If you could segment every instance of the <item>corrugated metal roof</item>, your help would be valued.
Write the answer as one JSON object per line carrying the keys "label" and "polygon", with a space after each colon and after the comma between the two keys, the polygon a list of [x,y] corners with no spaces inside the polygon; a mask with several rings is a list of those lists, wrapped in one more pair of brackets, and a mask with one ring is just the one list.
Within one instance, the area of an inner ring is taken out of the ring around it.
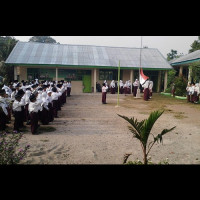
{"label": "corrugated metal roof", "polygon": [[186,55],[182,56],[179,58],[175,59],[170,62],[170,64],[174,66],[175,65],[180,65],[180,64],[185,62],[194,60],[199,59],[200,59],[200,50],[197,50],[193,52]]}
{"label": "corrugated metal roof", "polygon": [[[102,67],[100,66],[109,67],[117,67],[120,59],[120,66],[130,68],[140,68],[140,48],[116,47],[101,46],[85,45],[57,44],[46,43],[28,42],[21,42],[19,41],[13,49],[6,61],[6,63],[15,64],[26,64],[49,65],[78,66],[76,65],[85,66],[93,66]],[[157,69],[173,69],[170,65],[160,52],[154,48],[143,48],[141,51],[141,64],[142,68]]]}

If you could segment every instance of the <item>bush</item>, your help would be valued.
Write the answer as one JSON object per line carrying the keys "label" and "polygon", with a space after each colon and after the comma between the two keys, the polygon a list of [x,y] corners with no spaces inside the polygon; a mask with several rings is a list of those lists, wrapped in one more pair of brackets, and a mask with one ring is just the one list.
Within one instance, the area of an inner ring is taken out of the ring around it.
{"label": "bush", "polygon": [[0,164],[18,164],[25,156],[27,152],[27,151],[30,147],[30,145],[26,145],[24,149],[17,149],[17,148],[19,145],[19,141],[22,137],[23,135],[22,133],[12,134],[12,136],[7,137],[7,133],[0,133]]}
{"label": "bush", "polygon": [[186,96],[186,92],[187,82],[182,78],[184,77],[176,77],[174,82],[175,84],[175,95],[180,96]]}

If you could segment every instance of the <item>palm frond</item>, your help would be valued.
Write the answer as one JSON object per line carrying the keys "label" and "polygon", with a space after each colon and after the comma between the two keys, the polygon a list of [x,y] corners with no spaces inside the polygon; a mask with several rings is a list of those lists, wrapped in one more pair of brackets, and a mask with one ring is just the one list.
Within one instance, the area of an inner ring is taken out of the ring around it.
{"label": "palm frond", "polygon": [[157,120],[163,113],[165,111],[161,111],[157,110],[157,111],[152,112],[149,117],[150,118],[146,119],[143,125],[141,133],[141,136],[144,143],[147,144],[148,138],[150,134],[152,128],[154,124]]}
{"label": "palm frond", "polygon": [[154,138],[154,142],[157,142],[155,141],[159,142],[160,140],[160,143],[163,141],[162,136],[169,132],[170,132],[176,128],[176,126],[175,126],[170,129],[165,129],[159,134],[155,137]]}
{"label": "palm frond", "polygon": [[136,118],[135,120],[133,116],[133,118],[129,118],[125,116],[123,116],[118,114],[118,116],[119,116],[124,119],[132,125],[127,127],[129,128],[129,130],[135,135],[133,136],[140,140],[141,138],[141,131],[145,120],[143,120],[139,122],[138,122]]}

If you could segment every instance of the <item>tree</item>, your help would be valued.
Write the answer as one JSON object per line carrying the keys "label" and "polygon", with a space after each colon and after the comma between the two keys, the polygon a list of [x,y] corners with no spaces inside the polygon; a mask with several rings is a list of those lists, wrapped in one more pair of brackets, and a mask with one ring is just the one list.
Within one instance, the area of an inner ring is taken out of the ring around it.
{"label": "tree", "polygon": [[171,52],[167,54],[167,60],[169,61],[173,59],[178,58],[184,54],[182,53],[178,55],[178,54],[177,50],[175,50],[171,49]]}
{"label": "tree", "polygon": [[55,39],[54,39],[49,36],[34,36],[30,38],[29,41],[29,42],[33,42],[48,43],[57,43]]}
{"label": "tree", "polygon": [[9,82],[13,80],[14,73],[14,69],[13,65],[7,64],[5,64],[5,61],[8,57],[14,47],[18,41],[14,37],[8,36],[0,36],[0,75],[4,77],[6,82]]}
{"label": "tree", "polygon": [[[127,127],[129,128],[129,130],[133,133],[133,137],[139,140],[143,151],[143,156],[144,164],[146,165],[148,164],[148,160],[147,158],[149,153],[155,142],[161,142],[163,141],[162,136],[167,133],[175,129],[175,127],[169,128],[171,129],[166,129],[162,130],[162,132],[155,137],[151,132],[151,128],[152,129],[154,124],[157,120],[163,113],[165,111],[161,111],[157,110],[158,111],[151,112],[151,113],[148,119],[140,121],[140,122],[133,118],[129,118],[118,114],[118,116],[119,116],[124,119],[132,125]],[[148,143],[148,141],[150,134],[153,136],[153,141],[152,141]]]}
{"label": "tree", "polygon": [[195,40],[191,45],[191,50],[190,48],[189,53],[191,53],[195,51],[200,49],[200,36],[198,36],[198,40]]}

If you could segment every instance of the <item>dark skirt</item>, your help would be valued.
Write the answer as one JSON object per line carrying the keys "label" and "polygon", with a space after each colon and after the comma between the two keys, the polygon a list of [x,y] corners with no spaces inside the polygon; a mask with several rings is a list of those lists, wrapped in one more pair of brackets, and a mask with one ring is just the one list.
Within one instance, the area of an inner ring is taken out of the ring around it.
{"label": "dark skirt", "polygon": [[54,116],[53,114],[54,117],[59,117],[57,116],[58,108],[58,100],[53,100],[53,112]]}
{"label": "dark skirt", "polygon": [[149,100],[149,89],[147,88],[145,88],[144,93],[144,100],[147,101]]}
{"label": "dark skirt", "polygon": [[121,86],[120,89],[120,94],[123,94],[124,90],[123,86]]}
{"label": "dark skirt", "polygon": [[51,122],[54,120],[54,114],[53,107],[51,103],[49,103],[48,106],[49,110],[48,117],[48,121]]}
{"label": "dark skirt", "polygon": [[31,125],[31,130],[32,134],[35,134],[38,128],[38,113],[34,112],[32,112],[30,113]]}
{"label": "dark skirt", "polygon": [[126,96],[127,92],[128,94],[127,87],[122,88],[124,89],[124,93]]}
{"label": "dark skirt", "polygon": [[49,111],[45,108],[43,106],[43,110],[41,112],[41,123],[44,125],[48,125],[49,123],[49,119],[48,114],[49,116]]}
{"label": "dark skirt", "polygon": [[190,100],[191,96],[189,95],[187,95],[187,102],[188,102],[192,101]]}
{"label": "dark skirt", "polygon": [[69,97],[71,92],[71,88],[69,87],[67,87],[67,96]]}
{"label": "dark skirt", "polygon": [[115,94],[115,88],[112,88],[111,86],[110,91],[111,89],[111,94]]}
{"label": "dark skirt", "polygon": [[133,96],[135,96],[136,97],[138,86],[134,86],[133,91]]}
{"label": "dark skirt", "polygon": [[191,96],[193,97],[192,100],[194,102],[198,102],[199,100],[199,95],[197,95],[197,92],[193,92],[195,93]]}
{"label": "dark skirt", "polygon": [[106,102],[106,92],[102,92],[102,103],[105,104]]}

